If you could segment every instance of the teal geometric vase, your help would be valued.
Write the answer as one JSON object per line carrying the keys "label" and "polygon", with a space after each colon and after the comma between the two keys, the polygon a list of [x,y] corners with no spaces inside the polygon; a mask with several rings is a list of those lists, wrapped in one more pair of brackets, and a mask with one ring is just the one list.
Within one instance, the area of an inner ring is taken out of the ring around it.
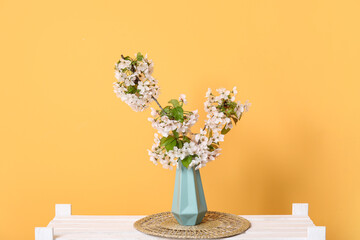
{"label": "teal geometric vase", "polygon": [[203,189],[199,170],[194,170],[194,168],[186,169],[180,160],[179,165],[176,171],[176,175],[175,184],[172,207],[172,213],[180,225],[192,226],[201,223],[201,222],[207,211],[207,208]]}

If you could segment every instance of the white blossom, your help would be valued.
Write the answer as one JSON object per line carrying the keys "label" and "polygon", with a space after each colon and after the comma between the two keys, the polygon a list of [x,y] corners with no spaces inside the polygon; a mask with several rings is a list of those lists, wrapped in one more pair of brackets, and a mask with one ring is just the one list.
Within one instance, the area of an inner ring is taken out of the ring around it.
{"label": "white blossom", "polygon": [[114,83],[114,91],[119,98],[126,103],[135,111],[142,111],[149,107],[149,105],[153,100],[153,98],[157,98],[160,93],[160,89],[157,80],[151,76],[153,69],[153,64],[151,60],[148,60],[146,56],[140,60],[138,59],[134,65],[130,60],[122,59],[115,65],[115,77],[118,81]]}
{"label": "white blossom", "polygon": [[181,94],[179,98],[179,101],[185,103],[183,104],[187,104],[186,95],[185,94]]}
{"label": "white blossom", "polygon": [[157,111],[153,108],[151,108],[151,115],[152,117],[156,117],[157,115]]}
{"label": "white blossom", "polygon": [[[216,96],[209,87],[206,93],[206,99],[204,106],[207,117],[205,121],[205,127],[197,133],[192,133],[191,129],[198,120],[199,115],[197,110],[191,111],[183,111],[183,105],[187,104],[186,95],[181,93],[178,102],[175,98],[169,102],[174,106],[168,106],[157,110],[151,107],[151,117],[147,119],[152,123],[152,127],[158,131],[154,136],[154,142],[152,146],[148,151],[151,160],[156,166],[159,162],[165,169],[170,169],[186,162],[189,168],[193,167],[197,170],[205,166],[209,162],[214,160],[221,154],[220,142],[224,141],[225,134],[239,121],[243,113],[248,111],[251,104],[247,101],[243,104],[239,101],[235,103],[235,98],[237,94],[237,90],[235,86],[231,91],[224,88],[220,88],[216,90]],[[150,75],[153,73],[153,62],[139,53],[132,59],[129,57],[123,57],[115,66],[115,77],[117,80],[114,84],[114,91],[119,98],[130,106],[135,111],[142,111],[149,107],[150,103],[159,97],[160,91],[157,80]]]}
{"label": "white blossom", "polygon": [[160,162],[164,168],[170,169],[174,166],[178,167],[179,161],[183,160],[187,156],[195,156],[189,165],[189,168],[194,166],[196,170],[200,168],[205,166],[209,161],[213,161],[216,157],[220,155],[220,147],[214,150],[210,150],[208,146],[210,140],[206,136],[206,131],[201,131],[200,133],[195,135],[191,140],[190,143],[185,143],[182,148],[173,147],[173,150],[165,151],[160,145],[160,141],[158,135],[155,135],[154,143],[151,150],[148,150],[150,160],[156,164]]}
{"label": "white blossom", "polygon": [[[238,121],[245,109],[249,109],[250,103],[246,102],[244,105],[239,102],[235,103],[235,95],[238,93],[235,86],[232,91],[227,90],[224,88],[220,88],[216,90],[219,95],[215,96],[211,91],[211,89],[208,90],[206,95],[207,99],[204,104],[204,108],[207,113],[207,119],[205,122],[206,127],[212,131],[213,135],[212,137],[214,142],[219,142],[224,141],[224,135],[221,133],[223,129],[227,130],[233,128],[233,124],[230,118],[234,118]],[[227,109],[230,112],[226,114],[225,113]]]}
{"label": "white blossom", "polygon": [[[161,116],[159,112],[151,108],[151,114],[154,118],[149,118],[154,128],[165,138],[173,136],[175,130],[183,136],[189,136],[190,142],[186,142],[180,149],[176,146],[171,150],[167,151],[160,143],[161,136],[155,135],[154,146],[149,150],[150,160],[156,164],[159,162],[165,168],[170,169],[174,166],[178,166],[179,162],[190,156],[191,160],[188,167],[193,167],[197,169],[204,167],[207,163],[216,159],[220,154],[220,150],[219,144],[224,141],[223,129],[226,132],[233,128],[232,118],[238,120],[244,112],[248,110],[250,103],[241,104],[240,102],[234,102],[237,92],[235,86],[232,91],[221,88],[216,90],[218,94],[216,97],[209,88],[206,94],[207,100],[204,104],[208,119],[205,122],[205,129],[200,129],[200,133],[194,134],[191,132],[191,128],[196,122],[199,116],[196,110],[186,115],[183,122],[172,120],[166,115]],[[182,94],[179,99],[180,102],[186,102],[186,97]]]}
{"label": "white blossom", "polygon": [[173,131],[176,130],[180,133],[185,134],[189,132],[191,127],[196,123],[199,117],[198,112],[197,110],[191,112],[185,117],[183,122],[181,123],[182,122],[175,120],[171,120],[167,115],[161,116],[154,112],[158,115],[153,116],[154,117],[159,116],[156,118],[149,118],[149,120],[152,124],[152,127],[157,130],[160,134],[166,137]]}

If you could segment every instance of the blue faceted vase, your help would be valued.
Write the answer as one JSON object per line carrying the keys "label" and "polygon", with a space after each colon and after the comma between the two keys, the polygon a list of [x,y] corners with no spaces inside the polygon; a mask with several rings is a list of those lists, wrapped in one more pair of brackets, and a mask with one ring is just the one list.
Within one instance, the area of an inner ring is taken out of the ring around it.
{"label": "blue faceted vase", "polygon": [[180,225],[192,226],[200,223],[204,217],[207,211],[207,208],[203,189],[199,170],[195,170],[194,168],[189,168],[184,167],[181,161],[179,161],[179,166],[176,171],[176,175],[175,184],[172,207],[172,213]]}

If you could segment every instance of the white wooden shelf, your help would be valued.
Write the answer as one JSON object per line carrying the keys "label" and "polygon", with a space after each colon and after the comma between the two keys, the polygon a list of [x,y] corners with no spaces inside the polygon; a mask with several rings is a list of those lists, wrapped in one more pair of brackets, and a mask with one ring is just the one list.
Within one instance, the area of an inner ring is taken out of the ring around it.
{"label": "white wooden shelf", "polygon": [[[133,227],[133,223],[145,216],[99,216],[77,215],[71,215],[71,204],[56,204],[55,211],[55,218],[49,223],[47,227],[39,227],[35,228],[35,240],[99,240],[140,239],[165,239],[149,236],[138,231]],[[251,222],[251,228],[246,233],[229,238],[229,239],[248,240],[325,240],[325,227],[315,226],[308,214],[308,204],[304,203],[300,204],[293,204],[292,211],[292,215],[242,215]]]}

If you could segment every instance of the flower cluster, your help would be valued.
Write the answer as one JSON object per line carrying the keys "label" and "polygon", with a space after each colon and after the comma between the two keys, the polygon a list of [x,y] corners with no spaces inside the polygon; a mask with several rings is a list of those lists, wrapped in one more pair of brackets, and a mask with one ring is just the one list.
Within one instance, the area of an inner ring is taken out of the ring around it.
{"label": "flower cluster", "polygon": [[210,88],[206,95],[205,110],[208,114],[204,129],[200,129],[200,133],[196,134],[191,132],[191,127],[195,124],[198,119],[197,110],[190,112],[182,111],[183,103],[187,101],[185,95],[181,95],[178,101],[174,99],[169,101],[173,106],[167,106],[161,110],[152,109],[151,113],[154,118],[149,118],[153,126],[162,136],[161,138],[157,133],[155,136],[154,144],[149,152],[150,160],[156,164],[160,162],[164,168],[171,168],[178,165],[179,159],[185,167],[194,167],[198,169],[205,166],[209,161],[213,161],[216,157],[220,155],[220,142],[224,141],[224,137],[233,127],[232,121],[235,125],[239,121],[244,111],[247,111],[250,105],[249,103],[243,104],[239,102],[234,102],[237,92],[235,87],[232,91],[224,89],[217,89],[218,96],[213,95]]}
{"label": "flower cluster", "polygon": [[240,119],[244,111],[249,111],[250,103],[246,102],[242,105],[240,101],[235,102],[235,97],[237,93],[236,87],[231,91],[221,88],[216,90],[219,95],[215,96],[209,88],[206,94],[207,100],[204,104],[205,110],[207,113],[207,118],[208,118],[205,122],[205,126],[212,132],[212,136],[215,142],[223,140],[223,135],[230,131],[233,127],[233,121],[235,125]]}
{"label": "flower cluster", "polygon": [[181,162],[185,167],[198,169],[205,166],[209,162],[215,160],[220,154],[220,142],[224,141],[224,137],[240,119],[243,113],[247,111],[251,103],[242,104],[234,101],[237,93],[235,86],[231,91],[222,88],[216,90],[218,94],[214,95],[210,88],[206,94],[205,109],[207,113],[207,118],[204,128],[200,129],[200,133],[192,133],[191,128],[198,120],[199,116],[197,110],[193,111],[185,111],[183,107],[187,103],[185,94],[181,94],[178,100],[174,99],[169,101],[170,105],[163,107],[156,100],[159,94],[159,88],[156,81],[151,75],[153,68],[153,63],[139,53],[134,60],[129,57],[123,57],[116,65],[115,77],[120,81],[114,83],[115,93],[135,111],[144,111],[154,99],[158,105],[160,110],[151,109],[152,118],[148,118],[153,127],[160,133],[155,135],[153,147],[148,151],[151,161],[155,164],[159,163],[165,168],[171,168],[178,165]]}
{"label": "flower cluster", "polygon": [[151,76],[153,69],[153,63],[149,60],[140,53],[138,53],[134,58],[126,57],[122,57],[115,66],[115,76],[118,81],[114,83],[114,91],[119,98],[130,106],[133,110],[138,112],[146,109],[152,101],[158,97],[159,93],[159,87],[156,79]]}
{"label": "flower cluster", "polygon": [[183,104],[187,103],[185,94],[180,94],[179,100],[173,99],[168,102],[172,104],[172,106],[167,106],[160,111],[156,111],[155,109],[151,108],[151,114],[153,118],[148,119],[152,124],[153,128],[157,130],[160,134],[166,137],[173,131],[175,130],[183,135],[185,135],[189,132],[191,127],[197,122],[199,116],[197,110],[191,112],[187,111],[184,112],[183,108]]}
{"label": "flower cluster", "polygon": [[178,122],[180,121],[170,119],[168,115],[159,116],[155,109],[152,109],[152,116],[157,118],[149,118],[149,120],[152,124],[152,127],[157,130],[160,134],[166,137],[173,131],[175,131],[175,130],[180,133],[185,134],[190,131],[190,129],[197,121],[199,116],[196,110],[188,113],[188,115],[185,115],[184,120],[183,122]]}
{"label": "flower cluster", "polygon": [[[164,168],[170,169],[174,166],[178,166],[179,159],[183,165],[190,168],[193,167],[197,170],[202,167],[203,167],[210,161],[215,160],[216,157],[220,155],[220,148],[210,148],[211,144],[211,140],[206,136],[206,131],[201,129],[199,134],[195,134],[192,139],[185,137],[185,142],[181,145],[182,139],[178,139],[174,136],[166,138],[159,138],[159,134],[155,134],[154,143],[150,151],[148,150],[150,156],[150,160],[156,165],[160,162]],[[164,148],[164,142],[169,139],[176,143],[170,150],[167,150],[166,144]]]}

